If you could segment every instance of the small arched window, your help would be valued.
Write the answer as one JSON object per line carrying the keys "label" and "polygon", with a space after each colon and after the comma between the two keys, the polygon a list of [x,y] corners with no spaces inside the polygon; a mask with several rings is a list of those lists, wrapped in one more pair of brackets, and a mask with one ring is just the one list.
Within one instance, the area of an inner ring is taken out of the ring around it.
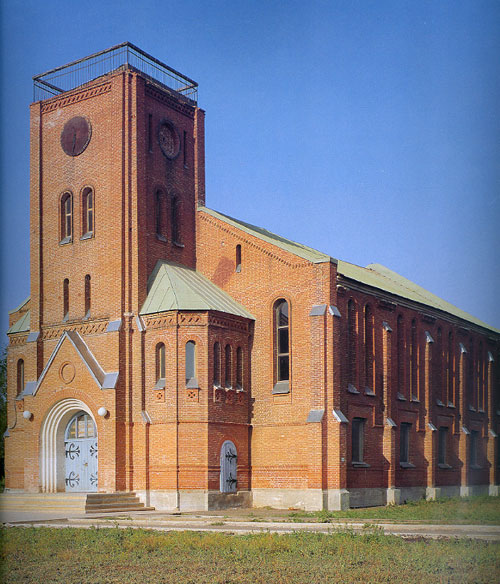
{"label": "small arched window", "polygon": [[68,191],[62,195],[60,205],[60,221],[61,243],[68,243],[72,241],[73,227],[73,198],[72,193]]}
{"label": "small arched window", "polygon": [[24,390],[25,380],[24,382],[25,377],[24,368],[24,360],[20,358],[17,362],[17,395],[22,394],[20,393]]}
{"label": "small arched window", "polygon": [[63,283],[63,321],[67,321],[69,317],[69,279],[66,278]]}
{"label": "small arched window", "polygon": [[178,197],[174,196],[171,201],[171,213],[172,235],[172,241],[175,243],[180,243],[180,203]]}
{"label": "small arched window", "polygon": [[82,228],[83,238],[88,238],[92,236],[94,231],[94,194],[92,188],[88,187],[84,189],[82,197]]}
{"label": "small arched window", "polygon": [[85,277],[84,292],[84,297],[85,305],[84,309],[85,313],[85,318],[89,318],[90,316],[91,304],[91,276],[87,274]]}
{"label": "small arched window", "polygon": [[241,347],[238,347],[236,353],[236,385],[237,389],[243,389],[243,352]]}
{"label": "small arched window", "polygon": [[290,369],[290,349],[289,326],[289,307],[286,300],[281,299],[276,302],[274,306],[274,322],[275,330],[274,334],[275,354],[275,374],[276,382],[273,393],[289,393]]}
{"label": "small arched window", "polygon": [[225,388],[232,388],[232,348],[228,343],[225,348]]}
{"label": "small arched window", "polygon": [[165,386],[166,369],[165,360],[165,346],[163,343],[159,343],[156,347],[156,380],[157,382],[155,388],[164,388]]}
{"label": "small arched window", "polygon": [[241,265],[242,261],[241,256],[241,246],[239,243],[236,247],[235,260],[236,267],[235,272],[240,273],[241,271]]}
{"label": "small arched window", "polygon": [[161,190],[157,190],[155,196],[155,210],[156,232],[157,238],[162,241],[167,241],[167,236],[166,227],[167,219],[166,198],[164,194]]}
{"label": "small arched window", "polygon": [[219,342],[215,342],[214,346],[213,363],[213,385],[216,387],[220,387],[221,381],[221,359],[220,346]]}
{"label": "small arched window", "polygon": [[187,341],[185,348],[185,369],[186,387],[191,388],[198,388],[198,383],[196,377],[196,346],[194,341]]}

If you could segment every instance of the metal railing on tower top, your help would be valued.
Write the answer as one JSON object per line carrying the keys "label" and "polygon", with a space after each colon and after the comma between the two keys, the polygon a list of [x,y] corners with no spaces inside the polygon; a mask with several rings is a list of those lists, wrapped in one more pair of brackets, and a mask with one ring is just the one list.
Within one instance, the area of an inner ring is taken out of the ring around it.
{"label": "metal railing on tower top", "polygon": [[128,41],[103,51],[99,52],[33,77],[34,87],[34,101],[47,99],[86,84],[93,80],[123,67],[131,67],[141,72],[154,81],[180,94],[196,104],[198,84],[140,49]]}

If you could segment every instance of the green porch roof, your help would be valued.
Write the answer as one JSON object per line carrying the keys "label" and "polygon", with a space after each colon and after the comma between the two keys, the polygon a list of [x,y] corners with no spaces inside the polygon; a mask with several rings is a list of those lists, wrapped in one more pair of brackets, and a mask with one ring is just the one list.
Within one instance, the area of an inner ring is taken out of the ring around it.
{"label": "green porch roof", "polygon": [[404,277],[380,264],[370,264],[365,268],[339,260],[337,267],[338,274],[371,287],[379,289],[407,299],[439,310],[450,314],[464,320],[495,332],[499,333],[500,331],[494,328],[425,289]]}
{"label": "green porch roof", "polygon": [[[30,331],[30,311],[28,311],[8,329],[7,334],[11,334]],[[21,306],[25,304],[24,302]]]}
{"label": "green porch roof", "polygon": [[201,311],[212,310],[235,315],[254,320],[254,316],[226,293],[197,271],[175,263],[159,260],[156,265],[148,281],[148,294],[139,314],[144,315],[173,310],[188,310]]}

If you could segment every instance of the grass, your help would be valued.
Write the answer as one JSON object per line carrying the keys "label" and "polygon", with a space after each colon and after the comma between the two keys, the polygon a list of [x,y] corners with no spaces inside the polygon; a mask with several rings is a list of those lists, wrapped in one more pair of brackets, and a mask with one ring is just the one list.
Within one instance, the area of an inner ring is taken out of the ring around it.
{"label": "grass", "polygon": [[97,529],[5,528],[1,530],[0,581],[6,583],[32,583],[127,584],[168,583],[183,584],[298,583],[311,584],[327,582],[331,584],[350,582],[377,583],[488,583],[496,581],[500,570],[500,544],[468,540],[407,540],[385,535],[371,528],[366,535],[355,535],[349,531],[329,534],[299,533],[286,535],[260,534],[235,536],[221,533],[179,532],[158,532],[136,529],[101,528]]}
{"label": "grass", "polygon": [[500,497],[476,496],[464,498],[444,498],[433,501],[421,501],[409,502],[403,505],[357,509],[351,509],[343,511],[329,511],[309,512],[295,511],[288,514],[289,520],[300,522],[307,520],[316,520],[322,522],[335,521],[341,519],[364,520],[380,520],[400,522],[411,522],[416,521],[430,523],[500,525]]}

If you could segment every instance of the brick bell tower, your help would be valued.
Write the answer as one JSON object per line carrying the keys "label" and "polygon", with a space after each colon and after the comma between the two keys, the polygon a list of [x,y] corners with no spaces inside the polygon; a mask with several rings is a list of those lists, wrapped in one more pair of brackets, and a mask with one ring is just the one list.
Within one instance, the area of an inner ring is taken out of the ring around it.
{"label": "brick bell tower", "polygon": [[35,101],[31,108],[31,330],[40,331],[43,327],[64,321],[101,319],[116,320],[127,314],[137,314],[146,297],[147,280],[159,258],[195,267],[195,214],[197,203],[204,204],[204,112],[196,106],[197,84],[129,43],[125,43],[35,77]]}
{"label": "brick bell tower", "polygon": [[[7,443],[7,488],[49,492],[69,490],[114,492],[133,489],[138,482],[147,489],[145,470],[148,447],[141,415],[146,410],[144,328],[138,315],[148,293],[148,279],[159,259],[192,268],[196,267],[196,206],[204,203],[204,112],[196,106],[197,84],[131,44],[125,43],[34,77],[34,102],[31,106],[30,212],[31,254],[31,298],[11,316],[9,364],[9,437]],[[67,449],[67,441],[80,431],[70,420],[75,419],[83,427],[81,439],[89,441],[88,454],[97,458],[97,436],[99,445],[98,464],[84,477],[91,465],[84,462],[75,470],[68,467],[68,454],[87,447],[83,443]]]}

